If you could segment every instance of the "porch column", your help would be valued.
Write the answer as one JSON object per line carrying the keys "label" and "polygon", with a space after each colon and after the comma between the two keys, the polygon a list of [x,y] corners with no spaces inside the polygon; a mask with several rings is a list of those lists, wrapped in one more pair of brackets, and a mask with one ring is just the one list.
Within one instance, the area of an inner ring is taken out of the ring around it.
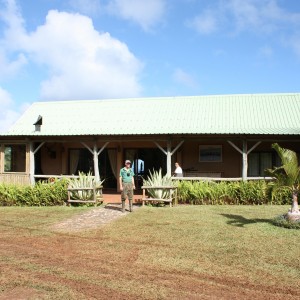
{"label": "porch column", "polygon": [[171,178],[172,173],[171,168],[172,170],[171,161],[172,156],[184,142],[184,140],[181,141],[172,151],[171,144],[171,140],[168,140],[167,143],[167,150],[164,150],[163,146],[162,148],[155,140],[154,142],[157,146],[167,157],[167,176],[170,176]]}
{"label": "porch column", "polygon": [[34,179],[35,171],[35,155],[40,148],[46,143],[44,142],[42,142],[35,150],[34,147],[34,143],[31,141],[29,145],[29,173],[31,186],[35,184],[35,177]]}
{"label": "porch column", "polygon": [[93,155],[94,169],[94,174],[96,182],[99,182],[100,180],[99,166],[98,161],[98,157],[101,153],[106,147],[109,143],[110,142],[106,142],[100,150],[98,152],[97,144],[96,142],[94,143],[93,150],[86,144],[83,142],[80,143],[85,146],[91,153]]}
{"label": "porch column", "polygon": [[171,165],[171,155],[172,157],[171,150],[171,141],[168,141],[167,144],[167,149],[166,153],[167,157],[167,176],[171,176],[171,172],[172,174],[171,170],[172,166]]}
{"label": "porch column", "polygon": [[34,185],[35,183],[34,173],[35,169],[35,164],[34,147],[33,142],[30,142],[30,144],[29,151],[30,149],[29,156],[29,171],[30,181],[31,185]]}
{"label": "porch column", "polygon": [[242,150],[238,147],[232,142],[228,140],[227,142],[235,149],[240,153],[242,154],[242,180],[245,181],[247,180],[248,164],[248,154],[250,154],[252,150],[253,150],[262,142],[260,141],[258,142],[252,147],[248,150],[248,144],[246,139],[243,140]]}
{"label": "porch column", "polygon": [[98,151],[96,143],[94,144],[93,153],[94,169],[94,173],[96,182],[99,182],[100,180],[99,166],[98,161]]}
{"label": "porch column", "polygon": [[247,147],[247,141],[245,140],[243,140],[243,145],[242,156],[243,162],[242,167],[243,165],[242,170],[242,177],[243,181],[246,181],[247,179],[248,164]]}

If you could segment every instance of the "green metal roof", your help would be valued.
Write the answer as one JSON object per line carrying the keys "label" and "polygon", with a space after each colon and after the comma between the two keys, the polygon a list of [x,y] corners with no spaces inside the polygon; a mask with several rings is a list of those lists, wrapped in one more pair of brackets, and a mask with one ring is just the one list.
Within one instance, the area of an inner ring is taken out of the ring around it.
{"label": "green metal roof", "polygon": [[[162,97],[125,99],[40,102],[33,103],[4,136],[52,136],[91,135],[140,135],[163,134],[263,134],[296,135],[300,134],[300,92],[291,94],[264,94],[218,95],[182,97]],[[34,124],[40,114],[42,118],[41,132],[35,132]]]}

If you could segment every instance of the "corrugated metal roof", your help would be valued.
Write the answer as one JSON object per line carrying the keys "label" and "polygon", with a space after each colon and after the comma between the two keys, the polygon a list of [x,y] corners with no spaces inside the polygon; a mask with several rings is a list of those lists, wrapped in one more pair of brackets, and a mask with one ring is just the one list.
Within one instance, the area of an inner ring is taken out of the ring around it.
{"label": "corrugated metal roof", "polygon": [[[94,100],[43,102],[34,102],[9,131],[5,135],[21,136],[94,135],[129,135],[136,134],[140,135],[159,134],[274,134],[295,135],[300,134],[300,93],[292,94],[255,94],[233,95],[218,95],[183,97],[167,97],[145,98],[101,100]],[[34,124],[40,114],[43,118],[43,123],[40,132],[34,132]]]}

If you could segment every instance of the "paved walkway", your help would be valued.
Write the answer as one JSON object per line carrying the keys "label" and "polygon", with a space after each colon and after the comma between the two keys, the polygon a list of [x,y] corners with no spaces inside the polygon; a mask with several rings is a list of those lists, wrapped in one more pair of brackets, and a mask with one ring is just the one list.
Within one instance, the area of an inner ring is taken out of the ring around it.
{"label": "paved walkway", "polygon": [[[125,214],[121,212],[121,203],[111,203],[107,204],[103,207],[99,207],[89,210],[89,211],[76,216],[72,217],[54,225],[51,229],[55,231],[64,232],[75,232],[94,229],[109,223],[118,218],[125,216],[129,213],[128,208],[128,203],[126,200],[126,209]],[[133,212],[141,206],[133,205]]]}

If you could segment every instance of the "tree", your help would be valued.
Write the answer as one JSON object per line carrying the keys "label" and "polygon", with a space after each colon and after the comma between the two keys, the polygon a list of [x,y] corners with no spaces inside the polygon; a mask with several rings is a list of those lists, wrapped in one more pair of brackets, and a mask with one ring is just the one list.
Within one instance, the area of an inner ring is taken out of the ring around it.
{"label": "tree", "polygon": [[278,154],[281,160],[282,164],[280,167],[276,167],[273,169],[268,169],[267,171],[269,175],[275,178],[274,191],[284,188],[288,188],[291,192],[292,198],[292,204],[291,208],[286,216],[288,220],[292,221],[296,221],[300,219],[300,215],[298,203],[298,196],[300,189],[300,168],[298,162],[297,154],[294,151],[280,147],[277,143],[273,143],[272,147]]}

